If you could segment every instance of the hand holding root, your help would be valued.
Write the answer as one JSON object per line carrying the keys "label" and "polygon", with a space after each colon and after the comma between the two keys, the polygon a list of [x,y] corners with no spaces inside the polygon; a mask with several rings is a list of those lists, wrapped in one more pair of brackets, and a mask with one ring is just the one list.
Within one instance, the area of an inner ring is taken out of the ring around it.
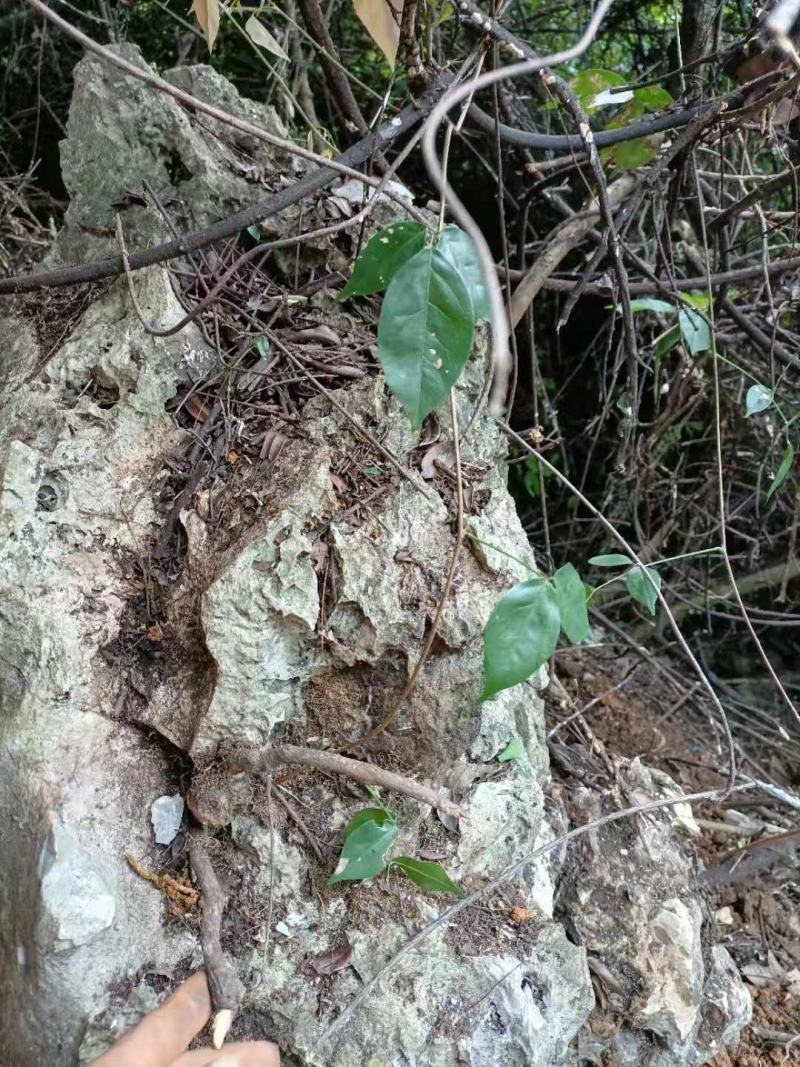
{"label": "hand holding root", "polygon": [[206,848],[206,830],[192,835],[189,851],[191,865],[201,893],[200,941],[207,970],[213,1015],[212,1030],[212,1040],[215,1048],[220,1049],[240,1006],[244,988],[232,963],[222,950],[220,937],[221,923],[225,902],[225,897],[215,873]]}
{"label": "hand holding root", "polygon": [[237,1043],[227,1046],[221,1055],[216,1049],[197,1049],[186,1052],[187,1047],[208,1021],[212,1008],[211,994],[205,972],[195,974],[180,986],[164,1003],[119,1040],[114,1047],[94,1062],[92,1067],[279,1067],[280,1057],[277,1047],[270,1042],[261,1041]]}

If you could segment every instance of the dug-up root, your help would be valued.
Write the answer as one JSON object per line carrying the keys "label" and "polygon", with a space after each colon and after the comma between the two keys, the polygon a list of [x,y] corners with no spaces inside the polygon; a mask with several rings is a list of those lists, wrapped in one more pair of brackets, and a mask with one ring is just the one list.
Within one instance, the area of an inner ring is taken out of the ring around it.
{"label": "dug-up root", "polygon": [[440,791],[402,775],[332,752],[285,744],[271,744],[263,748],[247,751],[239,749],[232,754],[231,760],[237,767],[250,773],[271,772],[282,766],[293,764],[304,766],[347,777],[363,784],[385,789],[406,796],[457,818],[463,815],[463,811]]}

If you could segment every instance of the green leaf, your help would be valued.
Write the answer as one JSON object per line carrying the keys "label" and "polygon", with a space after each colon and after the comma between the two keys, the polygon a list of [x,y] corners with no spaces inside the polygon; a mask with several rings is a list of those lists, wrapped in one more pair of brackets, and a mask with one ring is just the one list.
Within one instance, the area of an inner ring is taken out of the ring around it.
{"label": "green leaf", "polygon": [[[602,95],[599,104],[593,103],[596,97],[605,93],[606,90],[626,85],[626,79],[615,72],[599,68],[590,68],[580,73],[570,81],[570,86],[580,99],[586,110],[592,110],[603,103],[613,103],[613,96],[608,100]],[[621,93],[619,97],[619,103],[623,103],[631,97]]]}
{"label": "green leaf", "polygon": [[254,224],[248,227],[247,227],[246,231],[255,241],[260,242],[261,240],[261,232],[260,227],[256,224]]}
{"label": "green leaf", "polygon": [[634,169],[648,165],[654,158],[660,146],[662,139],[661,135],[652,135],[652,136],[636,138],[613,146],[614,165],[621,170]]}
{"label": "green leaf", "polygon": [[661,578],[659,572],[652,568],[633,567],[628,573],[625,578],[626,587],[631,597],[647,609],[653,616],[656,612],[656,605],[658,601],[657,592],[661,587]]}
{"label": "green leaf", "polygon": [[673,99],[669,93],[660,86],[655,85],[641,88],[634,91],[634,99],[638,102],[643,105],[645,109],[650,111],[659,109],[672,103]]}
{"label": "green leaf", "polygon": [[655,358],[659,359],[673,348],[679,343],[681,336],[680,326],[675,324],[657,339],[654,348],[654,354]]}
{"label": "green leaf", "polygon": [[781,486],[786,479],[792,467],[794,456],[794,449],[792,443],[788,442],[778,469],[767,492],[766,499],[768,502],[774,494]]}
{"label": "green leaf", "polygon": [[475,244],[466,232],[455,226],[449,226],[444,228],[435,243],[435,247],[448,259],[459,273],[471,299],[475,319],[489,319],[490,313],[488,291]]}
{"label": "green leaf", "polygon": [[682,339],[687,349],[692,356],[711,348],[711,334],[709,325],[705,318],[697,311],[686,309],[679,311],[679,325]]}
{"label": "green leaf", "polygon": [[605,554],[596,556],[589,559],[588,564],[599,567],[607,567],[630,566],[631,562],[630,558],[621,554],[611,553],[613,554]]}
{"label": "green leaf", "polygon": [[380,807],[362,809],[350,820],[345,830],[345,842],[351,833],[352,833],[365,823],[371,821],[383,826],[387,821],[396,822],[396,814],[389,809]]}
{"label": "green leaf", "polygon": [[646,297],[644,298],[635,299],[630,302],[631,312],[648,311],[669,313],[675,311],[675,307],[670,302],[655,298]]}
{"label": "green leaf", "polygon": [[382,229],[373,235],[356,261],[352,275],[344,289],[337,296],[336,300],[341,301],[355,295],[368,295],[385,290],[400,267],[424,247],[427,230],[420,222],[409,221],[397,223]]}
{"label": "green leaf", "polygon": [[499,692],[527,679],[549,659],[555,649],[561,625],[559,608],[554,587],[545,579],[537,578],[519,584],[506,593],[497,604],[487,624],[484,635],[484,662],[485,686],[481,699],[485,700]]}
{"label": "green leaf", "polygon": [[497,757],[498,762],[506,762],[520,758],[525,755],[525,749],[523,743],[519,738],[514,738]]}
{"label": "green leaf", "polygon": [[410,880],[426,892],[449,892],[461,896],[462,891],[449,877],[441,866],[435,862],[418,860],[410,857],[399,857],[391,861],[390,866],[398,868],[404,872]]}
{"label": "green leaf", "polygon": [[554,578],[556,597],[560,614],[561,628],[572,643],[578,643],[592,637],[588,616],[585,586],[578,572],[570,562],[555,571]]}
{"label": "green leaf", "polygon": [[401,400],[413,425],[418,428],[429,413],[445,399],[467,361],[471,349],[474,325],[471,300],[459,273],[440,251],[428,247],[416,254],[401,267],[390,284],[383,302],[378,328],[378,352],[388,387]]}
{"label": "green leaf", "polygon": [[707,311],[711,302],[709,296],[705,293],[684,293],[679,295],[682,301],[692,307],[702,311]]}
{"label": "green leaf", "polygon": [[746,417],[762,412],[772,405],[774,397],[773,391],[760,384],[754,384],[748,390],[746,396]]}
{"label": "green leaf", "polygon": [[385,854],[398,835],[399,830],[393,815],[384,809],[367,809],[356,815],[347,828],[345,840],[336,872],[328,879],[328,885],[343,881],[359,881],[373,877],[385,869]]}

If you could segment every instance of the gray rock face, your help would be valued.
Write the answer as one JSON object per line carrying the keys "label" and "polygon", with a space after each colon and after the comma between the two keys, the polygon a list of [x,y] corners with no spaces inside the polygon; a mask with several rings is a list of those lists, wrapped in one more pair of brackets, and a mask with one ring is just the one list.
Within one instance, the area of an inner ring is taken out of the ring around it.
{"label": "gray rock face", "polygon": [[[233,213],[267,195],[264,178],[274,179],[277,165],[290,172],[295,166],[289,157],[281,158],[274,147],[205,115],[198,123],[172,98],[90,55],[75,67],[73,95],[65,140],[61,144],[62,175],[70,197],[66,220],[50,258],[72,263],[118,252],[114,228],[115,214],[120,211],[129,248],[170,238],[171,232],[147,193],[146,183],[174,215],[177,208],[180,229],[193,229]],[[273,108],[240,97],[233,85],[211,68],[203,65],[169,71],[163,76],[181,89],[281,138],[286,132]],[[125,43],[117,47],[124,59],[150,70],[137,47]]]}
{"label": "gray rock face", "polygon": [[[168,789],[167,763],[160,750],[131,725],[113,717],[127,679],[114,676],[99,652],[116,635],[130,588],[118,564],[119,554],[139,550],[152,525],[153,509],[150,482],[166,448],[180,447],[183,435],[166,420],[164,405],[180,378],[196,371],[209,356],[194,332],[164,342],[143,333],[122,283],[89,308],[80,324],[37,380],[16,391],[0,412],[0,809],[4,812],[0,828],[0,982],[10,1010],[16,1005],[22,1025],[10,1038],[14,1064],[72,1062],[83,1020],[103,998],[109,985],[150,962],[168,967],[194,944],[189,936],[162,928],[162,906],[157,894],[128,869],[124,854],[144,855],[150,843],[149,806]],[[158,269],[136,277],[140,295],[155,318],[168,323],[183,314],[164,273]],[[119,400],[109,409],[92,400],[91,382],[99,366],[118,389]]]}
{"label": "gray rock face", "polygon": [[[288,1062],[321,1067],[559,1067],[575,1061],[574,1039],[595,1002],[585,953],[613,971],[635,1028],[619,1035],[618,1050],[626,1063],[689,1067],[735,1036],[749,1003],[726,954],[710,945],[692,861],[673,819],[658,816],[646,835],[627,822],[611,835],[584,839],[578,878],[569,873],[553,917],[558,862],[530,863],[512,890],[524,919],[512,922],[505,901],[465,911],[400,963],[348,1025],[326,1044],[321,1033],[410,934],[439,913],[440,898],[420,894],[393,874],[360,887],[331,892],[307,842],[242,776],[229,790],[212,780],[219,745],[255,746],[286,733],[317,748],[359,735],[395,701],[417,656],[439,598],[453,545],[453,505],[409,464],[408,479],[386,478],[380,492],[356,510],[341,501],[332,472],[367,450],[356,420],[403,461],[418,442],[379,380],[365,380],[335,395],[349,419],[322,397],[306,404],[249,521],[220,539],[198,507],[180,515],[189,546],[182,580],[163,599],[183,655],[170,672],[134,666],[111,653],[141,583],[131,578],[160,531],[154,499],[168,454],[186,451],[189,440],[164,411],[180,380],[201,377],[213,360],[193,326],[166,340],[143,331],[123,280],[97,299],[43,369],[35,336],[15,309],[7,326],[15,335],[0,418],[0,986],[13,1028],[3,1032],[10,1063],[20,1067],[88,1063],[157,999],[141,975],[199,963],[196,940],[183,926],[165,923],[161,896],[128,868],[126,853],[156,864],[150,808],[177,787],[156,732],[196,761],[190,808],[231,833],[217,844],[234,877],[231,911],[250,933],[230,938],[247,992],[243,1017],[280,1041]],[[432,850],[467,889],[480,885],[554,835],[544,807],[549,774],[539,677],[479,705],[483,628],[499,595],[535,564],[505,485],[504,451],[493,423],[479,418],[463,448],[479,495],[437,643],[414,692],[372,752],[406,773],[449,788],[467,812],[459,833],[446,829],[424,805],[389,796],[403,830],[396,847],[407,855]],[[54,257],[84,258],[111,248],[114,200],[147,181],[187,199],[187,226],[210,220],[253,199],[261,178],[241,163],[228,130],[199,128],[167,99],[87,58],[78,67],[63,166],[72,202]],[[321,775],[297,789],[324,842],[334,842],[367,797]],[[271,111],[246,101],[207,67],[169,74],[189,89],[255,121],[278,128]],[[183,315],[165,272],[155,268],[134,276],[140,303],[150,321],[167,326]],[[486,347],[482,332],[458,400],[460,423],[466,425],[485,371]],[[627,795],[608,798],[621,805],[670,785],[634,764],[620,771]],[[126,231],[143,241],[163,236],[158,215],[134,203],[124,208]],[[347,941],[353,952],[342,968],[320,979],[313,962]],[[569,799],[588,816],[605,798],[585,789]],[[247,144],[274,183],[284,163]],[[522,745],[519,758],[499,766],[495,759],[513,741]],[[445,459],[451,437],[443,417],[438,444]]]}
{"label": "gray rock face", "polygon": [[116,906],[114,896],[99,870],[94,866],[91,856],[82,849],[75,838],[55,822],[48,841],[44,844],[40,855],[41,899],[44,921],[51,924],[54,948],[58,950],[66,950],[90,943],[113,924]]}
{"label": "gray rock face", "polygon": [[[724,949],[708,944],[709,921],[697,883],[698,864],[688,838],[698,832],[690,812],[679,807],[629,821],[615,823],[583,839],[583,845],[574,849],[559,896],[559,909],[584,944],[608,995],[610,1010],[629,1020],[611,1040],[588,1039],[592,1049],[613,1047],[623,1064],[674,1067],[704,1063],[718,1051],[724,1036],[737,1033],[750,1020],[750,997]],[[645,767],[638,761],[616,761],[616,788],[606,791],[578,786],[569,799],[585,821],[612,809],[680,793],[668,775]]]}
{"label": "gray rock face", "polygon": [[[251,863],[251,876],[267,886],[270,850],[276,875],[272,901],[285,918],[276,925],[276,943],[265,971],[261,952],[255,951],[248,963],[253,1009],[270,1021],[283,1046],[310,1067],[403,1064],[443,1067],[458,1064],[488,1067],[544,1067],[568,1062],[570,1041],[594,1003],[583,951],[568,941],[560,925],[542,919],[522,950],[462,956],[447,937],[437,932],[411,958],[401,961],[391,982],[378,989],[361,1012],[327,1043],[320,1043],[318,1008],[321,981],[296,961],[316,956],[345,940],[353,947],[350,962],[329,993],[342,1008],[407,937],[403,927],[384,917],[374,929],[355,928],[341,897],[322,906],[309,899],[306,888],[307,864],[301,852],[277,839],[271,843],[268,831],[251,819],[237,818],[233,825],[233,836]],[[432,904],[420,903],[421,918],[432,918],[437,912]]]}

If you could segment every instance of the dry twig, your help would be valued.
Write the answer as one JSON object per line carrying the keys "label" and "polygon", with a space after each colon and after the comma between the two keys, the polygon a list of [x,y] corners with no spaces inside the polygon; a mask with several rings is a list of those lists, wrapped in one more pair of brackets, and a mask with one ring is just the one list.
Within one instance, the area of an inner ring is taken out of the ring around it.
{"label": "dry twig", "polygon": [[207,831],[192,834],[189,846],[191,866],[201,891],[201,910],[200,937],[211,996],[213,1014],[212,1029],[212,1039],[215,1048],[220,1049],[238,1011],[244,992],[244,988],[233,965],[221,948],[221,923],[226,900],[207,851]]}

